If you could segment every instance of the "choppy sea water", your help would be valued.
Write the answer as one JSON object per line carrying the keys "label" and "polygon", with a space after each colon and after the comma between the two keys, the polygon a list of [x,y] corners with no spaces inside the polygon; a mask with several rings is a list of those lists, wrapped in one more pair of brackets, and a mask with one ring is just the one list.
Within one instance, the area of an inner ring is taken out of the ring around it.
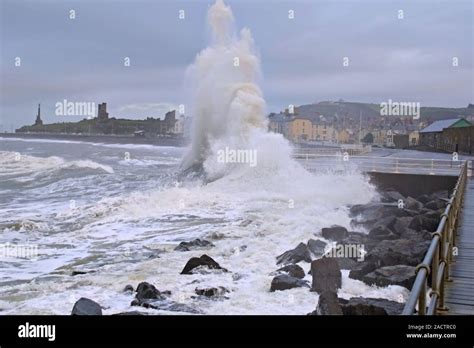
{"label": "choppy sea water", "polygon": [[[121,292],[127,283],[135,286],[142,281],[150,282],[160,290],[171,290],[171,300],[191,306],[206,314],[305,314],[314,310],[318,300],[318,294],[302,288],[270,293],[271,273],[277,269],[276,256],[311,238],[321,238],[318,233],[322,227],[338,224],[349,227],[348,205],[367,203],[376,196],[375,190],[361,173],[308,173],[293,162],[285,170],[269,168],[226,176],[207,184],[181,180],[177,173],[185,149],[147,145],[99,144],[69,141],[0,139],[0,244],[34,246],[37,253],[33,258],[22,258],[4,255],[0,259],[0,314],[69,314],[75,301],[82,297],[92,298],[103,306],[105,315],[138,309],[129,305],[134,296]],[[343,271],[343,283],[338,296],[345,298],[357,296],[386,298],[399,301],[407,296],[408,290],[397,286],[379,288],[348,278],[348,271]],[[206,253],[231,272],[188,275],[179,275],[188,259]],[[196,298],[194,288],[214,287],[223,286],[230,290],[226,299],[216,300]],[[197,238],[211,240],[215,248],[182,252],[172,250],[182,241],[188,241]],[[153,314],[180,314],[161,310],[137,308]],[[91,272],[81,275],[71,276],[73,271]],[[299,264],[307,272],[310,265],[303,262]]]}

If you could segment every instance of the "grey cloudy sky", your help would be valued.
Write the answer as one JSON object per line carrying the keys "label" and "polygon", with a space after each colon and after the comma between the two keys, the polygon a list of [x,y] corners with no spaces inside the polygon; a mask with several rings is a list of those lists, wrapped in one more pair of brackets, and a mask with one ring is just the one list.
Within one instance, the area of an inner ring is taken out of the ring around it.
{"label": "grey cloudy sky", "polygon": [[[268,106],[268,112],[282,110],[288,103],[297,105],[324,100],[348,100],[380,103],[387,100],[420,102],[422,106],[442,106],[463,107],[474,101],[473,44],[473,0],[428,0],[336,0],[326,1],[226,0],[233,10],[238,29],[244,26],[251,28],[262,63],[263,79],[261,84]],[[207,45],[206,11],[212,0],[157,0],[153,1],[109,0],[54,1],[50,0],[0,0],[1,22],[1,73],[0,130],[33,123],[38,102],[42,102],[42,114],[45,122],[74,121],[84,117],[55,116],[55,103],[64,99],[72,101],[108,102],[110,116],[133,118],[157,117],[176,105],[187,102],[184,83],[185,70],[199,51]],[[123,57],[131,57],[131,67],[123,67]],[[76,10],[76,20],[69,19],[69,9]],[[452,67],[452,57],[459,57],[459,67]],[[179,9],[185,9],[185,21],[178,18]],[[21,67],[15,67],[15,57],[21,57]],[[289,9],[294,10],[295,19],[288,19]],[[343,67],[343,57],[348,57],[350,65]],[[403,10],[404,19],[398,19],[399,10]]]}

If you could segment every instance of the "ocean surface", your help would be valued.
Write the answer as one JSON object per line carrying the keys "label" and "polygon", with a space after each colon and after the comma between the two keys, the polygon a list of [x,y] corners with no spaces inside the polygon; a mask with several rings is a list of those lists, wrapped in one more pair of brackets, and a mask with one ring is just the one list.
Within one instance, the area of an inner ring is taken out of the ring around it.
{"label": "ocean surface", "polygon": [[[59,140],[9,139],[0,137],[0,245],[21,246],[34,246],[37,253],[26,258],[8,254],[0,255],[0,314],[70,314],[73,304],[81,297],[91,298],[104,306],[104,314],[138,310],[154,314],[187,314],[182,312],[129,307],[134,295],[122,292],[125,285],[148,281],[162,291],[171,290],[171,300],[184,304],[204,314],[305,314],[314,310],[318,300],[318,294],[302,288],[270,293],[271,273],[277,269],[276,256],[311,238],[324,240],[320,235],[320,228],[338,224],[350,228],[349,205],[365,203],[377,197],[377,192],[362,173],[355,171],[342,173],[308,172],[298,163],[283,156],[281,164],[274,158],[267,163],[265,157],[278,156],[278,149],[271,149],[260,158],[259,166],[236,171],[209,183],[181,179],[178,168],[186,148],[146,145],[106,144]],[[346,299],[355,296],[376,297],[404,301],[408,293],[407,289],[397,286],[381,288],[348,278],[348,271],[343,271],[343,283],[338,295]],[[207,254],[230,271],[190,275],[179,274],[189,258]],[[182,252],[172,250],[182,241],[189,241],[196,238],[206,239],[215,244],[212,248]],[[215,300],[196,297],[195,288],[223,286],[231,291],[225,297]],[[307,272],[310,264],[302,262],[300,266]],[[89,272],[73,276],[72,271]]]}

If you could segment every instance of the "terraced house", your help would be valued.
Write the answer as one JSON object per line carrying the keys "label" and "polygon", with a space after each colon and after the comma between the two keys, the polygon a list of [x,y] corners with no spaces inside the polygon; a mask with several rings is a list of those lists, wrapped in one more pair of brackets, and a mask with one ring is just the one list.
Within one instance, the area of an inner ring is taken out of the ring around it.
{"label": "terraced house", "polygon": [[420,144],[439,150],[454,152],[462,152],[471,154],[473,153],[474,129],[473,125],[468,121],[463,118],[458,118],[454,119],[450,119],[435,121],[420,131]]}
{"label": "terraced house", "polygon": [[304,115],[298,114],[296,110],[294,114],[287,113],[271,114],[269,117],[269,129],[274,132],[282,134],[288,139],[294,142],[311,141],[334,142],[345,142],[349,139],[348,132],[345,130],[337,131],[330,123],[326,121],[322,115]]}

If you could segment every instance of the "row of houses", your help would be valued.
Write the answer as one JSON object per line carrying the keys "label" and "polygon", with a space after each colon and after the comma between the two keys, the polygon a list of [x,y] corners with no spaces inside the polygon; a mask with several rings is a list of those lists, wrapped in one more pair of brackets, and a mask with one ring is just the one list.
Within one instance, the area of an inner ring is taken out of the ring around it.
{"label": "row of houses", "polygon": [[290,140],[296,143],[303,142],[324,142],[341,143],[345,144],[350,143],[368,143],[383,146],[405,148],[418,145],[419,134],[416,126],[409,127],[403,124],[395,125],[379,125],[379,127],[371,127],[366,124],[363,128],[361,124],[355,129],[344,127],[343,123],[339,125],[335,120],[329,121],[322,115],[315,114],[311,115],[300,114],[296,109],[294,113],[289,113],[286,109],[285,112],[269,115],[269,130],[281,134]]}
{"label": "row of houses", "polygon": [[455,119],[447,119],[434,122],[420,131],[420,145],[422,145],[437,150],[452,152],[471,154],[474,154],[474,125],[465,119],[463,118],[457,118]]}
{"label": "row of houses", "polygon": [[293,142],[310,141],[316,141],[342,143],[348,143],[353,139],[354,135],[352,131],[347,129],[336,129],[320,115],[303,115],[284,113],[277,114],[269,114],[269,130],[281,134]]}

